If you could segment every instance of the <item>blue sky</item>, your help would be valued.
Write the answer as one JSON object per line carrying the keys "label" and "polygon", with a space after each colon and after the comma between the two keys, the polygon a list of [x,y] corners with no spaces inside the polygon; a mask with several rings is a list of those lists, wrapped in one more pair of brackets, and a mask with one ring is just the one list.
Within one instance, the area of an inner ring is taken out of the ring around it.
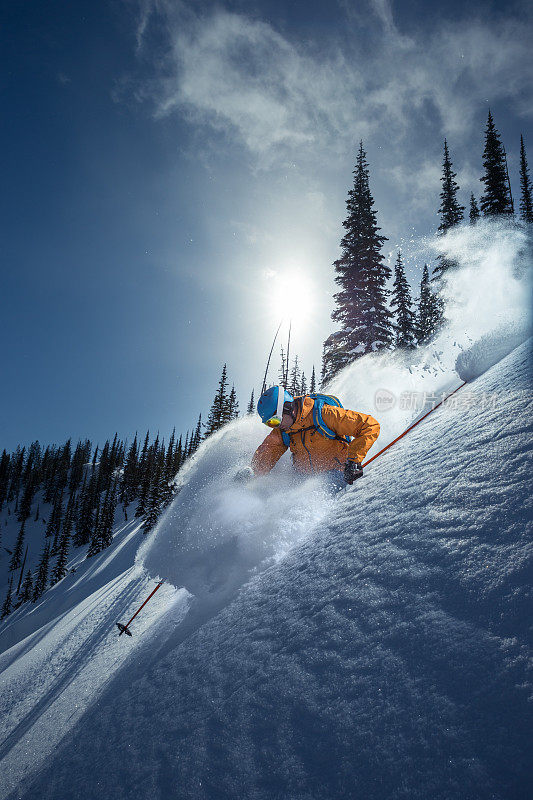
{"label": "blue sky", "polygon": [[3,352],[0,403],[0,449],[38,438],[44,442],[87,436],[100,441],[113,434],[191,428],[199,411],[207,413],[224,361],[244,408],[252,387],[259,388],[266,355],[284,304],[295,312],[294,345],[308,374],[314,362],[319,370],[322,341],[331,331],[333,274],[357,143],[363,137],[371,169],[371,183],[388,254],[403,246],[411,282],[417,283],[426,252],[419,239],[435,231],[443,137],[447,136],[465,205],[471,190],[478,195],[483,132],[489,104],[506,144],[515,194],[519,138],[523,132],[532,166],[531,11],[528,3],[440,3],[367,1],[189,3],[148,0],[141,2],[10,2],[1,29],[3,111],[0,132],[2,153],[0,331]]}

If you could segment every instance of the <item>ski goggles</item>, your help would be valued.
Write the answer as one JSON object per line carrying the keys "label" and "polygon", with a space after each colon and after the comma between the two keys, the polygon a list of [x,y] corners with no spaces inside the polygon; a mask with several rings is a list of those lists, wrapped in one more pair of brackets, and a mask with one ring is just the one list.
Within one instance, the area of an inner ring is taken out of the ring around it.
{"label": "ski goggles", "polygon": [[280,426],[282,421],[283,413],[285,390],[283,386],[278,386],[278,396],[276,413],[270,418],[263,423],[270,427],[275,428]]}

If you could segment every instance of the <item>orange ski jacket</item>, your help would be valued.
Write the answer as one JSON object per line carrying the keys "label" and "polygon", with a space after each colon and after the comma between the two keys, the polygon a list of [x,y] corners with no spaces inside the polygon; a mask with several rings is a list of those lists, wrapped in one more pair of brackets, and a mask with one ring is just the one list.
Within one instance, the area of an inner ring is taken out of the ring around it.
{"label": "orange ski jacket", "polygon": [[[302,473],[309,473],[333,470],[343,470],[347,457],[361,463],[367,452],[379,436],[380,425],[372,416],[347,409],[326,405],[322,406],[322,416],[324,423],[340,437],[347,436],[353,437],[350,444],[340,439],[329,439],[317,431],[313,424],[313,399],[307,396],[295,399],[299,401],[296,420],[287,432],[290,437],[290,448],[295,469]],[[266,474],[271,470],[288,448],[284,445],[280,429],[273,429],[257,449],[252,459],[252,468],[256,475]]]}

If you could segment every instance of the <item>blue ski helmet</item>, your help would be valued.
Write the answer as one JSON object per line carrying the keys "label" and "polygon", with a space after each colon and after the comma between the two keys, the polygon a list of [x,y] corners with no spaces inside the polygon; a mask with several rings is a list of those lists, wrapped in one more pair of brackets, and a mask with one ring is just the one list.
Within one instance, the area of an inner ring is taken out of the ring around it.
{"label": "blue ski helmet", "polygon": [[280,425],[283,414],[283,405],[286,401],[292,403],[294,399],[292,395],[281,386],[272,386],[262,394],[257,404],[257,411],[261,418],[262,422],[266,424],[269,420],[274,419],[279,420],[277,424]]}

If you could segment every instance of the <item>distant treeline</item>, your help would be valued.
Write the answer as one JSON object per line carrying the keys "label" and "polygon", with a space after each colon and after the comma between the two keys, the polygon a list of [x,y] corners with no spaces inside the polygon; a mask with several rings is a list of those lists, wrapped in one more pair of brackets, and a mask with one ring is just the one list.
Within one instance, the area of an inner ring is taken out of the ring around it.
{"label": "distant treeline", "polygon": [[[157,435],[152,443],[148,432],[141,444],[135,436],[130,446],[116,435],[112,442],[107,441],[101,449],[86,440],[73,447],[70,438],[63,446],[49,445],[44,451],[37,440],[29,448],[19,447],[10,455],[4,450],[0,458],[0,512],[6,504],[15,504],[13,512],[20,526],[14,548],[9,551],[12,580],[2,610],[2,617],[10,612],[13,601],[13,574],[21,569],[26,546],[25,529],[29,519],[41,520],[44,528],[43,545],[39,564],[34,573],[29,569],[25,572],[17,597],[17,604],[38,599],[49,585],[53,585],[66,574],[69,552],[72,547],[88,546],[87,557],[93,556],[111,544],[117,504],[122,505],[125,520],[130,503],[136,503],[135,516],[142,518],[144,531],[149,530],[174,494],[173,479],[187,458],[193,454],[199,443],[193,434],[184,446],[173,431],[167,446]],[[43,504],[47,507],[46,519],[43,513]]]}

